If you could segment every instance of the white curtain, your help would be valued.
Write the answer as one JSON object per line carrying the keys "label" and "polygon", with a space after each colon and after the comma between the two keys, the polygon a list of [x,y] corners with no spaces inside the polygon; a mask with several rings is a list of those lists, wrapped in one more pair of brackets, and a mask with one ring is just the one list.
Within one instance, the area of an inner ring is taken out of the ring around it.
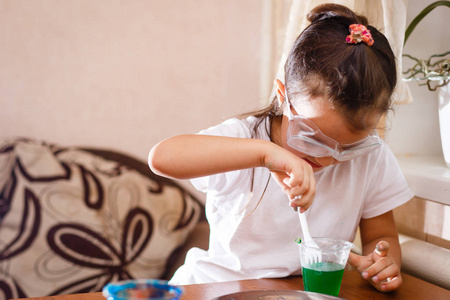
{"label": "white curtain", "polygon": [[308,24],[306,14],[319,4],[328,3],[342,4],[367,17],[370,24],[377,28],[386,36],[389,41],[397,60],[398,85],[393,97],[395,103],[400,104],[412,102],[412,98],[407,84],[401,80],[402,76],[402,57],[404,34],[406,27],[406,12],[407,0],[331,0],[327,1],[315,0],[264,0],[263,12],[262,41],[261,80],[261,93],[262,105],[267,105],[275,95],[273,84],[275,78],[284,80],[284,64],[292,44],[300,33]]}

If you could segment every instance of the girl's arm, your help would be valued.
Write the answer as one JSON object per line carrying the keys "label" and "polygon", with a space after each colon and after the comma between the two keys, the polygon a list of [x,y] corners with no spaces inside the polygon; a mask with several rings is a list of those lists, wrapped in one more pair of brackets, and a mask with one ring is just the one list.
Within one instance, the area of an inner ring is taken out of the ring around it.
{"label": "girl's arm", "polygon": [[394,212],[390,211],[382,215],[373,218],[361,220],[360,225],[361,240],[363,245],[363,256],[359,256],[353,253],[350,254],[349,263],[360,272],[363,277],[371,283],[374,287],[383,292],[395,290],[401,285],[402,281],[400,269],[401,267],[401,250],[393,214]]}
{"label": "girl's arm", "polygon": [[311,166],[302,159],[285,149],[270,141],[255,139],[199,135],[180,135],[165,140],[154,146],[149,153],[149,166],[156,174],[179,179],[187,179],[215,174],[230,171],[258,167],[265,167],[270,170],[274,178],[291,200],[296,196],[301,195],[301,199],[291,201],[291,206],[301,206],[303,210],[307,209],[312,202],[315,192],[315,180]]}
{"label": "girl's arm", "polygon": [[149,165],[154,172],[161,175],[181,179],[187,179],[215,174],[234,170],[264,166],[264,162],[265,151],[273,147],[273,143],[263,140],[237,138],[213,136],[201,135],[180,135],[165,140],[159,143],[152,148],[149,155]]}
{"label": "girl's arm", "polygon": [[375,249],[378,242],[382,240],[389,243],[389,253],[399,267],[401,266],[401,250],[398,238],[398,234],[394,218],[393,212],[390,211],[386,213],[377,217],[369,219],[362,219],[360,223],[361,240],[363,245],[363,255],[368,255]]}

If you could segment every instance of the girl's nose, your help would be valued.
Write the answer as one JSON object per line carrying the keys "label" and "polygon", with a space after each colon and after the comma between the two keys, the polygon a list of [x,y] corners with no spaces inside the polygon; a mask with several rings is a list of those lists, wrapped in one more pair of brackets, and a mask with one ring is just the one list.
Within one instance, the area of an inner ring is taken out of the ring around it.
{"label": "girl's nose", "polygon": [[337,161],[331,156],[327,157],[316,157],[315,159],[319,165],[320,164],[322,167],[326,167],[331,165],[335,163]]}

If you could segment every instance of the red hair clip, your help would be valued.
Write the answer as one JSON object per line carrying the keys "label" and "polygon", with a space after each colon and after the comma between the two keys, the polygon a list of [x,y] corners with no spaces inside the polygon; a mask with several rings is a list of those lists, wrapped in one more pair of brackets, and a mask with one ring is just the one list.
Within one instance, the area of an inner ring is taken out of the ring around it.
{"label": "red hair clip", "polygon": [[356,44],[361,42],[365,42],[368,46],[371,46],[374,42],[374,41],[370,32],[364,25],[360,24],[353,24],[349,26],[350,33],[351,34],[346,37],[346,42],[352,44]]}

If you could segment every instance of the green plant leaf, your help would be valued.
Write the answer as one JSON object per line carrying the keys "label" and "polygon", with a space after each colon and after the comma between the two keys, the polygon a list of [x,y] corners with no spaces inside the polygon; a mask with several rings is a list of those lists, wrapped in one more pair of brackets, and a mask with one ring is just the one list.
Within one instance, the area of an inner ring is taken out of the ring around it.
{"label": "green plant leaf", "polygon": [[405,32],[404,45],[405,45],[410,35],[415,28],[422,19],[435,8],[439,6],[445,6],[450,7],[450,1],[437,1],[432,3],[422,10],[412,21],[408,26]]}

